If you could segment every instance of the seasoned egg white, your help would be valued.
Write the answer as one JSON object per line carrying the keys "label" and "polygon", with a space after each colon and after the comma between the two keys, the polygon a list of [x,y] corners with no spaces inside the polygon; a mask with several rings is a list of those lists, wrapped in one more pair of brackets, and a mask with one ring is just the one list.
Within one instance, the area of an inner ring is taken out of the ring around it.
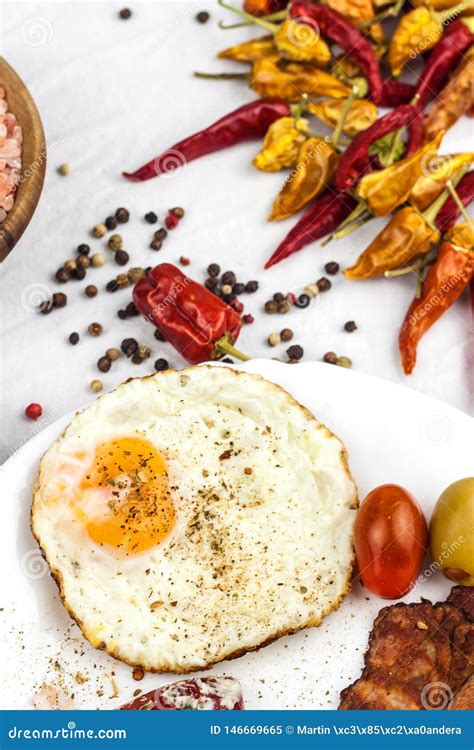
{"label": "seasoned egg white", "polygon": [[75,417],[63,435],[42,458],[33,498],[32,528],[59,585],[63,602],[90,642],[122,660],[153,671],[189,672],[253,649],[281,635],[319,624],[324,616],[337,607],[350,586],[353,559],[352,532],[357,496],[342,443],[284,390],[257,376],[220,367],[202,366],[132,380],[99,399]]}

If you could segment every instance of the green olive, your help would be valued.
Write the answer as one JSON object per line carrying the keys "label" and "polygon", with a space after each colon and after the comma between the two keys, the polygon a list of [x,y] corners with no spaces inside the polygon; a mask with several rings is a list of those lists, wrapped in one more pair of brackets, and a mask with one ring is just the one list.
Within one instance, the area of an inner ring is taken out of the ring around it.
{"label": "green olive", "polygon": [[435,507],[430,526],[430,543],[432,558],[435,563],[447,578],[465,586],[474,586],[474,476],[453,482],[441,495]]}

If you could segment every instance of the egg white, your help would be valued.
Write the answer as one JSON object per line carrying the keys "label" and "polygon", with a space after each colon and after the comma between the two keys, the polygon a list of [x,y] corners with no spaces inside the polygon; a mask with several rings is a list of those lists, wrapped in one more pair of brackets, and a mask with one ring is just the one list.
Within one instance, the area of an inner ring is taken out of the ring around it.
{"label": "egg white", "polygon": [[[219,367],[203,366],[168,372],[127,382],[80,413],[42,459],[33,499],[32,528],[59,585],[63,602],[93,646],[103,648],[117,658],[147,670],[183,673],[204,668],[221,660],[254,649],[282,635],[320,624],[323,617],[338,606],[350,586],[353,561],[352,531],[357,500],[356,487],[348,469],[346,452],[340,440],[281,388],[254,375]],[[95,544],[80,523],[70,521],[67,498],[77,485],[85,467],[73,457],[81,450],[93,459],[95,446],[107,440],[130,436],[144,437],[165,457],[176,520],[170,535],[157,546],[135,555],[119,556],[111,549]]]}

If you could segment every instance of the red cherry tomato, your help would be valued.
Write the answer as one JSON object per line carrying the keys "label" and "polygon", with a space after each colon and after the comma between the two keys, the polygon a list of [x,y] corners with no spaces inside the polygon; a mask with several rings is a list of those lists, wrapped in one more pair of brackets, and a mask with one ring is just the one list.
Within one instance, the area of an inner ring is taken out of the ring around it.
{"label": "red cherry tomato", "polygon": [[426,521],[421,509],[412,495],[400,486],[387,483],[371,491],[361,505],[356,518],[354,529],[354,542],[360,577],[367,588],[373,593],[383,598],[392,599],[399,599],[411,590],[419,573],[428,543],[428,531]]}

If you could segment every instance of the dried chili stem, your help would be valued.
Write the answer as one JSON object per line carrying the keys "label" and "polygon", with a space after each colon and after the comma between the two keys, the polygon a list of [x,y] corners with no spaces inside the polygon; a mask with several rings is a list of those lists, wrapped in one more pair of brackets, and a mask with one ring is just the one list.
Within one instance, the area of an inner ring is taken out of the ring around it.
{"label": "dried chili stem", "polygon": [[417,274],[417,283],[416,287],[415,296],[416,299],[420,299],[422,294],[423,283],[425,274],[424,269],[420,268]]}
{"label": "dried chili stem", "polygon": [[357,25],[360,30],[362,30],[366,28],[370,28],[374,24],[382,22],[389,18],[398,16],[405,3],[405,0],[399,0],[388,9],[379,13],[375,15],[370,19],[365,20]]}
{"label": "dried chili stem", "polygon": [[[447,187],[430,206],[422,213],[416,210],[424,219],[430,228],[437,232],[435,221],[438,214],[447,199],[451,194]],[[467,171],[469,166],[465,165],[458,170],[458,171],[451,181],[453,189],[457,185]]]}
{"label": "dried chili stem", "polygon": [[463,217],[467,223],[472,224],[474,221],[474,219],[470,217],[455,188],[452,181],[448,179],[446,186],[449,192],[460,211]]}
{"label": "dried chili stem", "polygon": [[335,149],[337,149],[342,133],[344,125],[346,121],[353,103],[358,93],[358,89],[357,85],[353,85],[349,95],[345,101],[338,123],[332,135],[327,142]]}
{"label": "dried chili stem", "polygon": [[218,4],[225,9],[230,11],[234,13],[240,17],[244,19],[250,24],[258,25],[270,32],[270,33],[275,34],[278,30],[278,26],[270,22],[266,21],[262,18],[257,17],[226,3],[225,0],[218,0]]}
{"label": "dried chili stem", "polygon": [[222,80],[250,80],[252,76],[248,73],[233,73],[229,72],[217,73],[210,73],[198,71],[194,71],[193,75],[197,78],[203,79]]}
{"label": "dried chili stem", "polygon": [[[252,21],[248,21],[248,20],[233,24],[225,24],[224,22],[220,21],[218,25],[221,29],[225,30],[246,27],[250,26],[255,25],[254,18]],[[288,14],[287,10],[283,10],[272,14],[260,17],[263,20],[269,22],[274,22],[283,21],[287,18]]]}
{"label": "dried chili stem", "polygon": [[334,239],[340,239],[348,235],[359,228],[367,223],[374,218],[371,213],[367,213],[367,215],[363,217],[359,220],[339,231],[334,234]]}
{"label": "dried chili stem", "polygon": [[424,258],[408,266],[401,268],[393,270],[385,271],[383,275],[387,278],[402,276],[411,273],[417,273],[422,270],[433,262],[434,258],[431,253]]}
{"label": "dried chili stem", "polygon": [[361,200],[355,208],[343,222],[338,226],[336,231],[327,237],[321,244],[321,246],[326,246],[329,242],[337,237],[339,232],[344,229],[350,224],[364,214],[368,210],[367,205],[365,201]]}
{"label": "dried chili stem", "polygon": [[242,361],[249,361],[250,357],[236,349],[233,345],[233,342],[230,334],[226,333],[222,338],[218,340],[215,344],[213,355],[213,358],[218,358],[225,355],[233,356]]}

